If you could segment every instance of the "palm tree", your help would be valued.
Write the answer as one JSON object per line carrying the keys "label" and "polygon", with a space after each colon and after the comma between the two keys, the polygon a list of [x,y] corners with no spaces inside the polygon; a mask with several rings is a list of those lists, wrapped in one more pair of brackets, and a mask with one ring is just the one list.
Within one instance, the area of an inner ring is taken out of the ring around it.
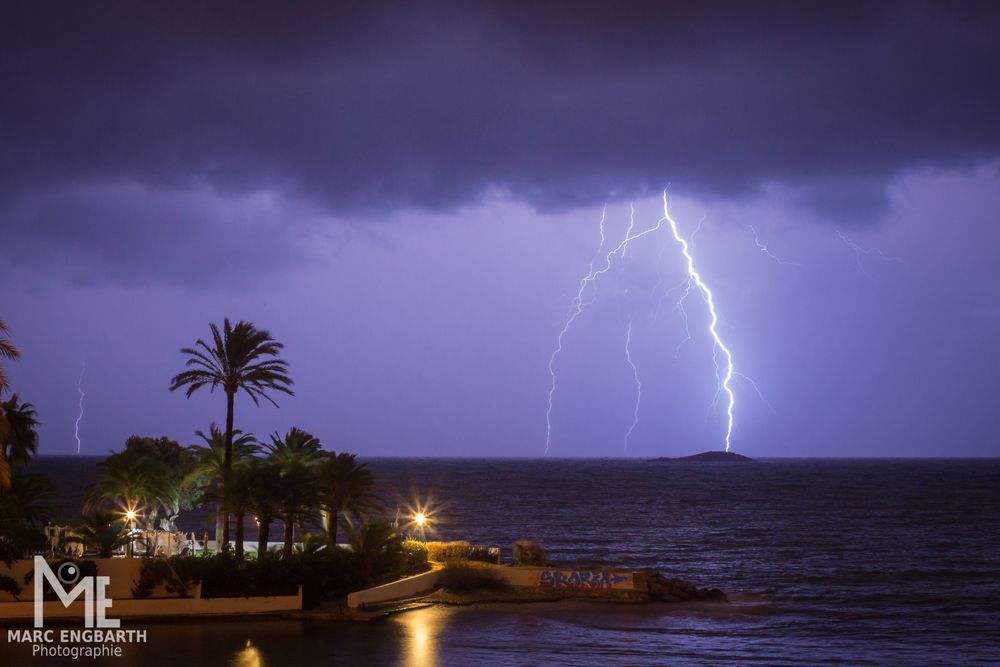
{"label": "palm tree", "polygon": [[358,556],[362,566],[363,575],[366,581],[371,582],[376,569],[384,570],[385,562],[399,556],[402,540],[393,526],[383,521],[373,521],[368,523],[363,523],[356,527],[349,522],[345,526],[349,543],[353,552]]}
{"label": "palm tree", "polygon": [[98,511],[81,516],[74,526],[74,534],[64,539],[64,544],[79,543],[83,544],[85,549],[91,549],[96,552],[100,558],[112,558],[115,552],[128,547],[139,538],[130,534],[128,528],[122,520],[120,515],[111,512]]}
{"label": "palm tree", "polygon": [[[0,358],[15,360],[20,357],[20,352],[13,344],[8,337],[9,330],[4,321],[0,318]],[[8,378],[4,370],[3,366],[0,366],[0,395],[7,391],[10,387]]]}
{"label": "palm tree", "polygon": [[381,513],[383,509],[375,490],[376,484],[374,476],[365,463],[357,463],[356,455],[343,452],[339,454],[331,453],[319,465],[318,476],[322,490],[320,500],[324,515],[324,530],[331,544],[336,545],[338,528],[341,514],[350,514],[362,520],[370,518],[373,513]]}
{"label": "palm tree", "polygon": [[[192,471],[185,480],[185,486],[199,488],[203,492],[208,488],[218,491],[225,473],[225,435],[216,424],[212,422],[208,436],[199,430],[194,433],[205,442],[205,446],[193,445],[188,448],[194,455],[195,459]],[[251,457],[261,450],[252,434],[244,434],[236,428],[233,434],[234,438],[232,446],[233,460],[238,463]],[[217,505],[215,538],[219,547],[223,544],[222,539],[224,531],[223,524],[225,513]]]}
{"label": "palm tree", "polygon": [[0,431],[0,444],[3,450],[3,457],[13,472],[17,465],[27,464],[33,456],[37,454],[38,442],[38,436],[36,428],[39,424],[34,406],[30,403],[19,403],[19,396],[15,393],[6,401],[0,403],[0,408],[5,424]]}
{"label": "palm tree", "polygon": [[7,562],[24,557],[25,553],[41,551],[47,543],[41,527],[50,516],[55,490],[51,482],[43,475],[19,473],[12,476],[10,486],[0,491],[0,562]]}
{"label": "palm tree", "polygon": [[[268,331],[257,329],[251,322],[239,321],[234,327],[226,317],[221,334],[215,323],[210,323],[212,346],[199,338],[194,347],[180,350],[188,356],[185,366],[189,368],[171,379],[170,391],[187,386],[186,396],[190,397],[198,389],[207,386],[213,391],[220,386],[226,396],[227,403],[224,471],[231,469],[234,428],[234,398],[241,389],[258,405],[261,397],[276,406],[276,402],[267,394],[269,390],[294,395],[289,386],[294,383],[287,375],[288,363],[276,357],[283,348],[282,344],[273,339]],[[228,544],[229,534],[228,521],[223,521],[223,543]]]}
{"label": "palm tree", "polygon": [[320,441],[310,434],[297,428],[293,428],[282,438],[276,432],[269,447],[269,461],[278,469],[281,491],[278,501],[278,514],[284,523],[283,552],[287,556],[292,553],[294,541],[294,527],[297,523],[304,525],[305,521],[312,519],[319,499],[319,491],[316,467],[322,461],[324,454]]}
{"label": "palm tree", "polygon": [[156,518],[162,510],[170,518],[175,515],[183,503],[184,490],[181,482],[187,471],[187,450],[171,440],[134,437],[127,440],[124,450],[110,455],[100,463],[101,476],[87,488],[84,505],[88,509],[117,509],[121,512],[133,511],[147,529],[156,529]]}
{"label": "palm tree", "polygon": [[224,477],[224,482],[216,487],[208,489],[202,497],[203,501],[217,503],[219,513],[225,512],[233,517],[235,526],[235,554],[237,558],[242,559],[244,554],[244,519],[253,509],[253,498],[252,473],[250,465],[245,462],[234,466]]}
{"label": "palm tree", "polygon": [[251,505],[249,509],[253,514],[258,530],[257,554],[259,559],[266,554],[269,540],[270,525],[279,514],[284,486],[281,476],[281,468],[271,460],[254,458],[250,463]]}

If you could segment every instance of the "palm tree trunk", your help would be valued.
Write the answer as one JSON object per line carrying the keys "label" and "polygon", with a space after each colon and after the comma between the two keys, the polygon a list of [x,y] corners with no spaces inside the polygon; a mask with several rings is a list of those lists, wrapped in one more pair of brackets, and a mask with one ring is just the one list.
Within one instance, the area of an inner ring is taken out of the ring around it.
{"label": "palm tree trunk", "polygon": [[[226,391],[227,400],[227,410],[223,478],[221,483],[225,484],[231,470],[232,464],[232,448],[234,425],[234,400],[235,392]],[[222,545],[218,547],[222,550],[228,551],[229,545],[229,527],[228,514],[223,514],[223,534]]]}
{"label": "palm tree trunk", "polygon": [[294,534],[294,522],[291,516],[287,515],[283,516],[284,530],[284,555],[288,556],[292,555]]}
{"label": "palm tree trunk", "polygon": [[329,542],[332,546],[336,546],[340,511],[339,508],[327,508],[324,518],[325,524],[324,528]]}
{"label": "palm tree trunk", "polygon": [[223,526],[227,518],[221,507],[221,503],[217,503],[216,506],[217,510],[216,514],[215,531],[215,538],[217,542],[217,549],[221,549],[222,539],[224,530]]}
{"label": "palm tree trunk", "polygon": [[258,543],[257,548],[258,560],[267,552],[267,546],[269,538],[269,533],[270,519],[261,516],[258,531]]}
{"label": "palm tree trunk", "polygon": [[242,559],[244,554],[244,527],[243,522],[244,516],[240,513],[234,514],[235,528],[235,538],[236,542],[235,549],[235,554],[238,559]]}

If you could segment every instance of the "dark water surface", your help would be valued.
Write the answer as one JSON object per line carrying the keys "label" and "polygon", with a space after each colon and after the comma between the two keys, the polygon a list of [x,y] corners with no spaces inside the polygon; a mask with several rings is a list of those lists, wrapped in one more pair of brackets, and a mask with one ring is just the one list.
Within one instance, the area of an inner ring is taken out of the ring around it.
{"label": "dark water surface", "polygon": [[[433,497],[438,538],[508,546],[516,539],[535,538],[558,564],[611,564],[632,568],[651,568],[728,592],[733,605],[618,605],[575,603],[423,609],[375,623],[335,624],[259,620],[148,624],[149,645],[126,648],[126,657],[97,664],[138,665],[317,665],[321,664],[482,665],[834,664],[859,665],[1000,664],[1000,460],[768,460],[752,463],[652,463],[628,460],[475,460],[377,459],[370,462],[393,505]],[[65,515],[77,514],[83,486],[93,477],[97,460],[50,457],[35,466],[59,483]],[[0,641],[0,664],[41,663]],[[205,531],[206,517],[189,514],[180,521],[183,530]]]}

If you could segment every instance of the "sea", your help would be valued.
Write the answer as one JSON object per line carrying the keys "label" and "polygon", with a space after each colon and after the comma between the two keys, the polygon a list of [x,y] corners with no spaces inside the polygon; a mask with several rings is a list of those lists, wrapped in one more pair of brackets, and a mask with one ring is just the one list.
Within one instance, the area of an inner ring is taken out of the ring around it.
{"label": "sea", "polygon": [[[647,568],[727,592],[731,604],[627,604],[572,602],[423,608],[373,622],[342,623],[272,619],[147,623],[147,644],[126,647],[122,657],[87,662],[120,666],[215,665],[286,667],[292,665],[492,665],[1000,665],[1000,459],[766,459],[750,462],[692,462],[625,459],[398,459],[369,459],[391,514],[426,507],[431,518],[429,539],[459,540],[502,547],[507,557],[515,540],[535,539],[558,565],[610,565],[626,568]],[[41,457],[33,468],[49,476],[59,488],[58,510],[66,517],[79,513],[83,490],[97,473],[99,458]],[[0,664],[76,664],[80,661],[34,658],[0,639]],[[201,534],[211,525],[205,513],[182,514],[179,528]]]}

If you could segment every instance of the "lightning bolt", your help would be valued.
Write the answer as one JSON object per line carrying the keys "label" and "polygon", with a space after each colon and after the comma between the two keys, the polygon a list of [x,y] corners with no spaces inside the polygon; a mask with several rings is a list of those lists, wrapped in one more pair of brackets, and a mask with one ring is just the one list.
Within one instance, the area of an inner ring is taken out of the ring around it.
{"label": "lightning bolt", "polygon": [[81,367],[81,372],[78,381],[79,404],[78,405],[79,412],[75,422],[75,433],[74,433],[77,444],[77,453],[80,454],[82,443],[79,432],[80,423],[84,415],[83,403],[84,403],[85,394],[82,387],[85,371],[85,360],[82,360]]}
{"label": "lightning bolt", "polygon": [[[557,337],[556,346],[550,356],[548,367],[550,378],[550,384],[546,414],[546,431],[545,454],[550,450],[552,428],[551,415],[553,410],[556,387],[555,361],[563,349],[563,341],[570,328],[580,315],[585,305],[583,298],[588,286],[594,284],[597,278],[610,270],[615,256],[622,255],[630,243],[660,229],[666,218],[661,218],[655,225],[638,233],[634,233],[634,208],[633,217],[624,240],[606,254],[602,268],[594,269],[595,263],[592,259],[587,275],[581,279],[577,293],[572,301],[567,318]],[[605,241],[604,225],[606,217],[606,206],[600,220],[601,244],[595,257],[600,257]]]}
{"label": "lightning bolt", "polygon": [[[727,417],[727,425],[725,437],[725,452],[730,451],[735,401],[735,396],[731,384],[734,374],[732,353],[722,340],[718,332],[718,324],[719,320],[714,301],[713,293],[705,283],[695,267],[689,244],[680,234],[676,222],[669,213],[666,191],[663,191],[664,220],[668,222],[671,231],[681,250],[686,262],[686,268],[689,278],[689,290],[695,286],[701,293],[710,313],[708,329],[714,341],[713,358],[716,368],[716,376],[719,381],[719,393],[724,393],[728,399],[726,411]],[[724,358],[724,371],[719,364],[719,354],[720,350]]]}
{"label": "lightning bolt", "polygon": [[642,397],[642,384],[639,376],[637,367],[631,356],[632,321],[630,316],[628,323],[625,344],[625,358],[632,371],[636,389],[636,398],[633,413],[633,420],[625,436],[624,451],[627,452],[628,445],[632,434],[639,422],[639,410]]}
{"label": "lightning bolt", "polygon": [[750,230],[753,235],[755,244],[759,251],[771,260],[780,265],[802,266],[799,264],[794,262],[783,260],[771,252],[767,246],[762,243],[758,234],[754,226],[749,224],[745,226]]}
{"label": "lightning bolt", "polygon": [[881,249],[874,247],[864,248],[847,236],[839,229],[835,231],[842,242],[854,251],[859,271],[866,276],[869,275],[865,269],[863,264],[862,255],[876,255],[885,261],[902,263],[902,258],[884,253]]}

